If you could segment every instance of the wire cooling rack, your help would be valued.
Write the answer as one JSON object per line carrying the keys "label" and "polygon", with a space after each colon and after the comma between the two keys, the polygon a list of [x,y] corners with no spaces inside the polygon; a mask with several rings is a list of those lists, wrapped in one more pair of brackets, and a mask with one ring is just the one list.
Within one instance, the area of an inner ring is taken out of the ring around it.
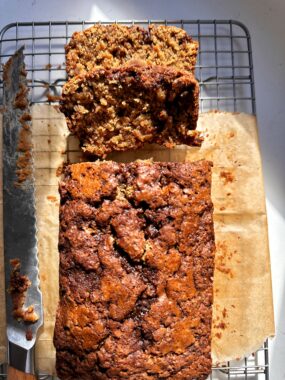
{"label": "wire cooling rack", "polygon": [[[235,112],[245,112],[255,114],[255,98],[251,42],[250,35],[246,27],[239,22],[231,20],[176,20],[172,21],[158,20],[135,20],[133,21],[117,21],[103,22],[107,24],[115,22],[128,25],[136,24],[147,28],[149,24],[161,24],[177,26],[183,28],[192,36],[199,41],[199,51],[196,69],[196,75],[200,85],[200,111],[204,112],[213,109]],[[95,23],[90,21],[74,22],[66,21],[62,22],[30,22],[9,24],[0,31],[0,105],[3,94],[2,76],[3,72],[3,65],[20,46],[25,45],[25,59],[32,103],[50,103],[57,96],[61,95],[61,88],[66,80],[64,46],[75,31],[83,30]],[[269,380],[268,346],[266,341],[264,346],[247,358],[240,361],[229,362],[222,366],[213,368],[210,380],[231,380],[235,379],[256,380]],[[6,367],[3,363],[0,367],[0,379],[6,378]],[[39,379],[44,380],[57,378],[43,374],[39,374]]]}
{"label": "wire cooling rack", "polygon": [[[244,25],[236,21],[210,20],[190,20],[170,21],[145,20],[141,21],[116,21],[120,23],[130,25],[134,24],[147,27],[150,23],[172,25],[184,28],[188,33],[198,40],[200,44],[196,73],[200,83],[200,111],[206,111],[212,109],[219,109],[231,111],[255,113],[255,102],[251,43],[249,32]],[[81,21],[83,22],[48,22],[16,23],[7,25],[0,33],[0,75],[3,70],[2,65],[20,46],[25,45],[26,63],[31,90],[31,100],[38,103],[47,101],[47,95],[59,95],[63,84],[66,79],[64,51],[64,46],[68,41],[73,32],[86,28],[95,23]]]}

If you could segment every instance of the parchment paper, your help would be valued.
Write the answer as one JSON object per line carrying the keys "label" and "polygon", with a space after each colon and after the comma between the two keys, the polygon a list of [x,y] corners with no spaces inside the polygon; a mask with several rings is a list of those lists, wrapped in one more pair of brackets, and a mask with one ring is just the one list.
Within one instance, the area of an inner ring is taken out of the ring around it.
{"label": "parchment paper", "polygon": [[[175,161],[194,160],[205,158],[213,161],[212,197],[215,209],[214,218],[217,250],[214,283],[214,301],[212,341],[212,355],[214,363],[221,363],[230,360],[244,357],[259,348],[267,337],[274,335],[274,320],[272,302],[271,279],[267,232],[267,225],[260,155],[255,117],[251,115],[216,112],[200,114],[198,129],[204,132],[205,139],[202,148],[190,148],[182,146],[170,151],[158,146],[146,146],[143,150],[121,154],[114,154],[108,158],[120,161],[130,161],[140,158],[153,158],[157,161]],[[53,374],[55,352],[52,341],[53,329],[58,296],[58,253],[57,249],[58,231],[58,209],[59,205],[57,168],[65,161],[67,147],[69,152],[68,157],[74,162],[80,159],[77,140],[69,137],[64,118],[54,106],[42,105],[34,105],[32,109],[35,156],[36,195],[41,288],[43,293],[44,311],[44,326],[39,333],[36,349],[36,367]],[[4,361],[5,347],[4,287],[3,274],[3,265],[1,265],[0,301],[1,308],[0,317],[0,361]],[[1,254],[1,264],[4,260]]]}

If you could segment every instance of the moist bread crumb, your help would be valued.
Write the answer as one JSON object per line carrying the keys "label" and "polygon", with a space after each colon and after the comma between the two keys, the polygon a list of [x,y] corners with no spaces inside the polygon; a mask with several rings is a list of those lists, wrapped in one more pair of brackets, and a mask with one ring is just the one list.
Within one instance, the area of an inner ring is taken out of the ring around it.
{"label": "moist bread crumb", "polygon": [[14,318],[19,321],[23,321],[29,323],[34,323],[40,318],[34,310],[34,304],[27,307],[24,307],[25,302],[26,298],[26,294],[28,289],[32,284],[27,276],[20,273],[21,264],[20,259],[16,258],[9,261],[12,268],[10,279],[10,284],[9,291],[12,301],[13,307],[13,311],[12,313]]}
{"label": "moist bread crumb", "polygon": [[193,40],[183,29],[174,26],[154,25],[150,25],[148,30],[142,28],[138,26],[128,26],[116,24],[108,25],[99,25],[97,24],[83,31],[74,33],[70,41],[66,46],[66,69],[69,77],[88,72],[97,66],[106,68],[117,67],[133,59],[138,60],[142,60],[148,63],[159,65],[175,67],[179,69],[184,69],[194,73],[198,48],[198,42]]}
{"label": "moist bread crumb", "polygon": [[65,170],[64,178],[60,185],[61,196],[59,246],[60,258],[60,300],[57,312],[54,340],[56,351],[56,366],[58,375],[62,380],[69,379],[91,380],[95,379],[186,379],[205,380],[211,371],[211,333],[213,290],[214,252],[213,207],[210,196],[211,186],[211,163],[207,161],[188,163],[154,163],[150,161],[138,161],[126,164],[109,161],[69,165]]}
{"label": "moist bread crumb", "polygon": [[197,124],[199,100],[199,85],[192,73],[160,66],[148,66],[138,62],[133,62],[120,68],[106,69],[94,69],[89,73],[80,75],[69,80],[63,87],[61,105],[61,111],[65,114],[68,127],[79,139],[85,153],[103,158],[112,151],[122,151],[136,149],[142,146],[145,142],[156,143],[172,148],[177,144],[200,145],[202,141],[195,129]]}

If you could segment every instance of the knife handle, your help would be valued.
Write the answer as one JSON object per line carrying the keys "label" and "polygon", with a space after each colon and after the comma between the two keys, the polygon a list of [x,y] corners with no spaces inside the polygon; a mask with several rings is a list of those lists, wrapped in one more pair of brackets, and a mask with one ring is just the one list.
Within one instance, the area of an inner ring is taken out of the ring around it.
{"label": "knife handle", "polygon": [[14,368],[10,366],[8,367],[7,380],[36,380],[36,375],[25,373]]}

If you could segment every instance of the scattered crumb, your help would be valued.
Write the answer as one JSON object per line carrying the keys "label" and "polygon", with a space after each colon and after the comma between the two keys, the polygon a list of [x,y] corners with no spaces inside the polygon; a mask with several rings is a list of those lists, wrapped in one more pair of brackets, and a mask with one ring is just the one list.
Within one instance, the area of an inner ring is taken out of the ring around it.
{"label": "scattered crumb", "polygon": [[221,339],[222,335],[220,332],[216,333],[215,336],[219,339]]}
{"label": "scattered crumb", "polygon": [[27,121],[31,121],[32,119],[32,117],[30,113],[26,112],[22,114],[22,115],[19,119],[19,121],[23,126],[27,124],[26,123]]}
{"label": "scattered crumb", "polygon": [[44,68],[47,70],[49,70],[53,67],[52,66],[51,64],[47,64],[47,66],[46,64]]}
{"label": "scattered crumb", "polygon": [[226,318],[227,316],[227,310],[225,307],[222,312],[223,318]]}
{"label": "scattered crumb", "polygon": [[20,83],[19,86],[19,90],[15,96],[14,105],[13,105],[15,109],[20,109],[22,110],[28,107],[28,103],[27,96],[28,90],[27,86],[24,85],[26,84]]}
{"label": "scattered crumb", "polygon": [[233,277],[233,273],[232,269],[228,267],[228,261],[232,259],[233,253],[233,252],[229,250],[225,242],[217,242],[216,246],[217,250],[217,252],[215,260],[215,265],[216,269],[225,274],[228,274],[232,279]]}
{"label": "scattered crumb", "polygon": [[32,146],[31,137],[29,132],[28,134],[29,129],[29,125],[25,124],[23,128],[20,130],[19,135],[19,140],[17,150],[24,153],[31,150]]}
{"label": "scattered crumb", "polygon": [[59,177],[61,176],[65,168],[69,163],[67,162],[65,162],[61,164],[56,170],[56,176]]}
{"label": "scattered crumb", "polygon": [[63,171],[63,167],[61,166],[57,168],[56,171],[56,176],[59,177],[60,177]]}
{"label": "scattered crumb", "polygon": [[220,206],[220,211],[224,211],[226,209],[223,205],[221,208]]}
{"label": "scattered crumb", "polygon": [[30,152],[26,151],[28,152],[23,152],[23,154],[18,158],[17,163],[17,168],[16,172],[17,176],[17,181],[14,182],[14,186],[17,187],[21,187],[24,182],[29,178],[31,177],[32,173],[31,161],[32,157]]}
{"label": "scattered crumb", "polygon": [[29,342],[30,341],[33,339],[33,335],[32,330],[28,328],[26,332],[26,338]]}
{"label": "scattered crumb", "polygon": [[235,308],[235,305],[232,304],[231,307],[234,308]]}
{"label": "scattered crumb", "polygon": [[219,328],[223,330],[225,330],[226,326],[226,323],[224,322],[220,322],[219,324],[214,326],[215,328]]}
{"label": "scattered crumb", "polygon": [[225,195],[229,196],[231,195],[231,194],[230,192]]}
{"label": "scattered crumb", "polygon": [[235,135],[234,131],[230,131],[232,132],[229,132],[228,136],[229,138],[233,138]]}
{"label": "scattered crumb", "polygon": [[51,144],[51,139],[49,139],[47,140],[48,144]]}
{"label": "scattered crumb", "polygon": [[32,175],[32,170],[31,163],[32,157],[31,152],[27,151],[20,155],[17,161],[17,168],[16,172],[17,176],[17,182],[15,182],[15,186],[19,186],[18,187]]}
{"label": "scattered crumb", "polygon": [[[29,104],[28,97],[28,88],[26,84],[26,80],[22,77],[26,77],[27,73],[23,64],[20,70],[20,76],[22,76],[18,91],[15,96],[13,106],[16,110],[20,110],[20,116],[18,120],[21,125],[21,129],[19,131],[19,137],[17,149],[18,152],[16,165],[17,167],[16,173],[17,175],[17,181],[13,184],[17,187],[19,187],[32,175],[32,159],[31,152],[32,144],[30,126],[30,122],[32,119],[28,109]],[[12,61],[8,60],[8,66],[5,66],[5,73],[2,75],[6,76],[6,81],[9,78],[8,71]]]}
{"label": "scattered crumb", "polygon": [[61,96],[52,95],[49,91],[46,96],[47,96],[47,100],[50,102],[57,102],[61,100]]}
{"label": "scattered crumb", "polygon": [[57,67],[58,71],[59,70],[63,67],[62,66],[60,63]]}
{"label": "scattered crumb", "polygon": [[39,317],[34,310],[34,306],[31,305],[24,309],[25,297],[26,299],[26,293],[28,289],[31,285],[31,283],[28,277],[20,274],[20,270],[21,266],[20,260],[17,258],[10,260],[10,264],[12,268],[10,279],[10,286],[8,290],[10,294],[12,299],[13,309],[13,317],[19,321],[24,320],[22,321],[34,323],[39,319]]}
{"label": "scattered crumb", "polygon": [[224,266],[220,265],[216,265],[217,270],[218,270],[223,273],[225,274],[229,274],[231,278],[233,278],[233,274],[230,268],[225,268]]}
{"label": "scattered crumb", "polygon": [[222,171],[220,172],[220,176],[223,180],[224,179],[225,184],[230,183],[228,182],[232,182],[234,181],[234,177],[233,174],[227,171]]}
{"label": "scattered crumb", "polygon": [[47,199],[51,201],[52,202],[56,202],[57,200],[56,196],[49,195],[48,197],[47,195]]}

